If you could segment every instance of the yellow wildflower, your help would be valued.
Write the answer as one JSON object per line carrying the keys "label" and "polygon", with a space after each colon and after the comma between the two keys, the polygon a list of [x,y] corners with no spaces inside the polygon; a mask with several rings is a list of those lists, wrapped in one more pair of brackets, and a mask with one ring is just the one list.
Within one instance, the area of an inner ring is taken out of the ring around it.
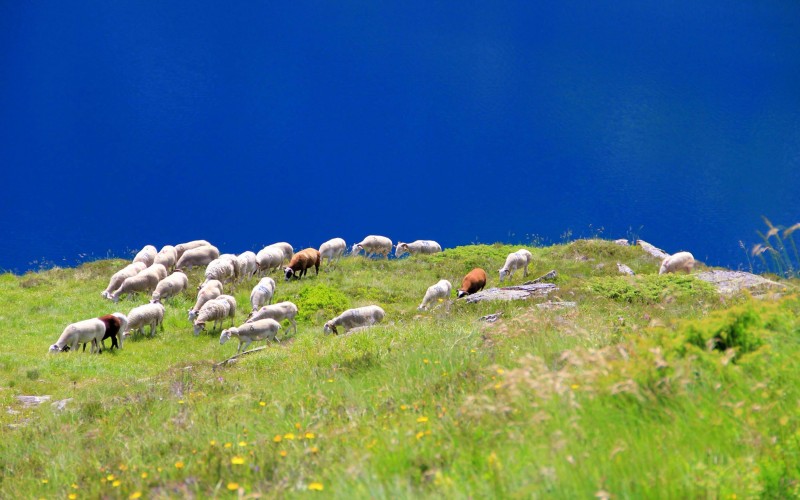
{"label": "yellow wildflower", "polygon": [[247,442],[243,441],[240,441],[238,444],[239,447],[245,447],[247,446]]}
{"label": "yellow wildflower", "polygon": [[142,493],[139,491],[135,491],[137,492],[133,492],[129,497],[129,500],[134,500],[138,499],[142,497]]}
{"label": "yellow wildflower", "polygon": [[68,495],[68,499],[70,500],[74,500],[78,498],[76,493],[71,493]]}
{"label": "yellow wildflower", "polygon": [[274,436],[273,441],[277,443],[281,442],[283,438],[282,437],[281,435],[275,435],[275,438]]}
{"label": "yellow wildflower", "polygon": [[180,461],[177,461],[174,465],[177,469],[181,469],[184,468],[185,465],[184,462]]}
{"label": "yellow wildflower", "polygon": [[286,450],[281,450],[279,453],[280,456],[282,457],[286,457],[288,453],[287,452]]}
{"label": "yellow wildflower", "polygon": [[295,435],[292,433],[287,433],[282,437],[285,439],[289,440],[293,440],[295,439]]}
{"label": "yellow wildflower", "polygon": [[305,438],[308,439],[314,439],[315,437],[314,433],[308,432],[305,434]]}
{"label": "yellow wildflower", "polygon": [[209,442],[210,446],[216,446],[217,442],[214,440],[212,440]]}
{"label": "yellow wildflower", "polygon": [[417,422],[420,423],[424,423],[429,421],[428,417],[422,416],[421,416],[417,418]]}
{"label": "yellow wildflower", "polygon": [[299,430],[301,429],[301,424],[298,422],[299,423],[295,423],[295,427],[298,431]]}
{"label": "yellow wildflower", "polygon": [[259,401],[259,405],[262,407],[265,407],[266,406],[266,402],[262,401],[260,403]]}
{"label": "yellow wildflower", "polygon": [[47,484],[49,481],[46,479],[42,479],[42,482],[43,484]]}
{"label": "yellow wildflower", "polygon": [[121,485],[121,481],[117,480],[115,480],[112,484],[113,487],[119,487]]}
{"label": "yellow wildflower", "polygon": [[234,491],[239,489],[239,484],[234,482],[229,482],[227,485],[227,489],[231,491]]}
{"label": "yellow wildflower", "polygon": [[314,482],[309,484],[308,489],[314,491],[323,491],[324,487],[322,483],[316,482]]}
{"label": "yellow wildflower", "polygon": [[109,481],[113,481],[115,478],[116,477],[112,474],[110,474],[105,478]]}
{"label": "yellow wildflower", "polygon": [[243,457],[237,456],[235,456],[231,458],[231,463],[234,465],[240,465],[245,463],[245,459]]}
{"label": "yellow wildflower", "polygon": [[148,477],[148,473],[146,472],[142,472],[141,474],[141,478],[144,479],[146,479]]}
{"label": "yellow wildflower", "polygon": [[313,453],[317,453],[319,450],[319,448],[315,446],[311,448],[310,449],[309,451]]}
{"label": "yellow wildflower", "polygon": [[404,404],[403,403],[400,407],[400,409],[404,411],[408,409],[408,406]]}
{"label": "yellow wildflower", "polygon": [[124,471],[128,470],[128,466],[125,464],[120,464],[118,467],[118,468],[120,471]]}
{"label": "yellow wildflower", "polygon": [[232,447],[232,443],[228,442],[227,441],[224,445],[225,448],[230,448]]}
{"label": "yellow wildflower", "polygon": [[416,434],[416,439],[421,439],[424,435],[425,433],[421,431]]}

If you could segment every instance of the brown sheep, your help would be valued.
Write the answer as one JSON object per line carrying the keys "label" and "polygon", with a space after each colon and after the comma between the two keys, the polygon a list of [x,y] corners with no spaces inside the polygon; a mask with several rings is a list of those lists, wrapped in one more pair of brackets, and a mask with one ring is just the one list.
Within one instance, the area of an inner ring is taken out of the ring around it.
{"label": "brown sheep", "polygon": [[315,266],[315,274],[318,274],[321,261],[321,255],[319,251],[313,248],[308,248],[294,254],[287,267],[285,267],[285,280],[288,281],[294,276],[298,279],[302,278],[310,267]]}
{"label": "brown sheep", "polygon": [[460,298],[466,295],[473,294],[483,289],[486,284],[487,278],[486,272],[480,268],[475,268],[466,275],[462,281],[462,284],[457,293],[457,297]]}

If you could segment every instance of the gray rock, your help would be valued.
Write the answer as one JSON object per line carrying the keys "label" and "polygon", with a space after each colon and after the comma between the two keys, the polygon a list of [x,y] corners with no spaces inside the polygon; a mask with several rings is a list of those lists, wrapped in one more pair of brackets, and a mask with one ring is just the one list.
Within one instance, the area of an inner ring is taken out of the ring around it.
{"label": "gray rock", "polygon": [[617,265],[618,271],[622,274],[631,275],[631,276],[635,275],[634,271],[631,268],[624,264],[618,262]]}
{"label": "gray rock", "polygon": [[754,274],[741,271],[713,270],[694,274],[696,278],[712,284],[716,287],[720,294],[727,296],[735,295],[745,289],[752,293],[758,293],[767,291],[786,290],[789,286],[762,277]]}
{"label": "gray rock", "polygon": [[26,408],[34,407],[39,405],[51,399],[51,395],[39,396],[29,396],[21,395],[16,397],[19,402]]}
{"label": "gray rock", "polygon": [[483,301],[504,300],[519,300],[545,296],[554,291],[558,290],[557,285],[550,283],[536,283],[532,284],[526,284],[501,288],[492,288],[467,296],[465,300],[468,303],[475,303]]}
{"label": "gray rock", "polygon": [[543,303],[537,304],[537,308],[544,310],[555,310],[569,308],[573,308],[577,307],[577,303],[569,301],[548,301]]}
{"label": "gray rock", "polygon": [[51,404],[51,405],[54,409],[58,411],[62,411],[66,408],[67,404],[73,400],[73,398],[66,398],[68,399],[59,400],[52,403]]}
{"label": "gray rock", "polygon": [[637,244],[642,247],[644,251],[660,260],[662,260],[670,255],[664,251],[642,240],[638,240]]}
{"label": "gray rock", "polygon": [[620,239],[614,240],[614,243],[618,245],[625,246],[630,246],[630,242],[626,239],[622,238],[624,239]]}

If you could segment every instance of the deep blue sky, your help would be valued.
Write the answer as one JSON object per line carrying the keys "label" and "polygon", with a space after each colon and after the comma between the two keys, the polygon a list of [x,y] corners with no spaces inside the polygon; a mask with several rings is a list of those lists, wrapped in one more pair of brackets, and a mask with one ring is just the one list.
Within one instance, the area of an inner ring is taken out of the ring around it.
{"label": "deep blue sky", "polygon": [[149,243],[159,246],[202,237],[233,253],[284,240],[303,248],[340,235],[350,243],[372,232],[399,240],[438,239],[444,246],[493,241],[523,242],[532,233],[557,242],[568,229],[577,237],[603,226],[603,237],[639,236],[669,251],[688,250],[710,264],[736,266],[745,259],[737,242],[755,243],[761,214],[787,225],[800,221],[800,3],[793,1],[436,2],[432,1],[240,2],[104,2],[0,2],[0,221],[0,269],[24,270],[43,260],[70,266],[82,257],[122,256]]}

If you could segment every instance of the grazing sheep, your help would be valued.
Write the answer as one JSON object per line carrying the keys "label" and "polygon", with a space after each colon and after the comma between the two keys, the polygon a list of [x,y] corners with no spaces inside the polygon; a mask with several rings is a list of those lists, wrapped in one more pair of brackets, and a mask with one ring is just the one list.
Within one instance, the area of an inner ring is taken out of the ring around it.
{"label": "grazing sheep", "polygon": [[208,241],[204,240],[194,240],[189,242],[179,244],[175,246],[177,259],[179,260],[186,251],[196,248],[204,246],[213,246]]}
{"label": "grazing sheep", "polygon": [[235,254],[221,254],[218,259],[230,261],[232,265],[234,270],[233,281],[234,283],[238,283],[241,270],[239,260]]}
{"label": "grazing sheep", "polygon": [[276,283],[272,278],[266,277],[261,279],[257,285],[252,290],[250,296],[250,302],[252,307],[252,311],[254,312],[266,303],[271,304],[276,288]]}
{"label": "grazing sheep", "polygon": [[337,261],[343,256],[346,251],[347,247],[345,240],[341,238],[334,238],[325,242],[320,246],[319,251],[322,259],[328,258],[328,266],[330,266],[332,261]]}
{"label": "grazing sheep", "polygon": [[185,273],[181,270],[177,270],[169,276],[159,281],[154,292],[152,293],[151,302],[162,301],[177,295],[188,288],[188,279]]}
{"label": "grazing sheep", "polygon": [[137,331],[144,336],[144,328],[149,325],[150,329],[149,336],[153,337],[158,326],[163,324],[165,309],[164,305],[159,302],[154,302],[135,307],[128,313],[128,323],[127,327],[122,333],[122,337],[126,338],[130,336],[132,331]]}
{"label": "grazing sheep", "polygon": [[251,251],[247,251],[237,256],[239,270],[239,282],[251,279],[256,273],[258,269],[257,261],[257,257],[255,253]]}
{"label": "grazing sheep", "polygon": [[[209,281],[214,280],[220,281],[224,284],[234,280],[235,278],[235,270],[233,262],[227,258],[217,258],[208,264],[205,271],[205,281],[198,288],[198,290]],[[235,256],[233,260],[235,261]]]}
{"label": "grazing sheep", "polygon": [[466,295],[475,293],[483,289],[487,281],[487,274],[482,268],[475,268],[466,275],[462,281],[462,283],[457,293],[457,297],[460,298]]}
{"label": "grazing sheep", "polygon": [[235,298],[229,295],[220,295],[220,296],[205,303],[198,313],[197,317],[194,322],[194,335],[198,336],[201,331],[205,330],[205,326],[208,321],[214,321],[212,329],[217,329],[226,318],[231,318],[231,326],[233,326],[236,309],[236,303]]}
{"label": "grazing sheep", "polygon": [[309,268],[313,266],[315,269],[315,275],[318,275],[318,272],[321,261],[321,256],[319,251],[313,248],[307,248],[294,255],[286,268],[284,269],[286,281],[290,280],[293,276],[297,279],[301,279],[306,273]]}
{"label": "grazing sheep", "polygon": [[323,330],[326,334],[332,332],[338,335],[338,331],[337,327],[341,326],[345,333],[354,328],[370,326],[383,320],[385,313],[383,309],[375,304],[369,306],[361,307],[347,310],[338,316],[324,324]]}
{"label": "grazing sheep", "polygon": [[105,334],[106,330],[106,324],[99,318],[92,318],[67,325],[55,344],[51,345],[49,349],[49,353],[65,352],[72,350],[76,350],[79,344],[93,343],[90,353],[99,352],[99,343]]}
{"label": "grazing sheep", "polygon": [[532,259],[532,255],[527,249],[521,249],[509,254],[506,259],[504,266],[499,270],[500,282],[502,283],[507,276],[510,280],[513,276],[514,272],[519,269],[523,269],[523,277],[527,277],[528,273],[528,266]]}
{"label": "grazing sheep", "polygon": [[682,251],[667,257],[663,260],[660,267],[659,274],[682,272],[689,274],[692,270],[695,264],[694,256],[690,252]]}
{"label": "grazing sheep", "polygon": [[177,252],[174,246],[168,245],[164,245],[158,253],[155,258],[155,262],[163,265],[168,271],[174,268],[177,261]]}
{"label": "grazing sheep", "polygon": [[426,310],[430,304],[440,300],[446,300],[450,298],[452,288],[452,284],[447,280],[443,279],[428,288],[421,303],[418,307],[418,310]]}
{"label": "grazing sheep", "polygon": [[166,270],[162,264],[154,264],[134,276],[126,279],[120,286],[109,298],[116,303],[121,295],[126,294],[130,294],[136,292],[144,292],[150,294],[155,290],[157,285],[160,280],[166,277]]}
{"label": "grazing sheep", "polygon": [[[122,333],[127,327],[128,322],[127,318],[124,314],[117,312],[111,314],[105,315],[98,318],[105,324],[105,332],[100,342],[100,350],[105,349],[104,340],[110,337],[112,342],[111,349],[117,346],[118,350],[122,348]],[[84,351],[86,345],[84,343]]]}
{"label": "grazing sheep", "polygon": [[218,249],[211,245],[205,245],[186,250],[179,258],[175,266],[178,269],[190,269],[196,266],[205,266],[219,257],[220,253]]}
{"label": "grazing sheep", "polygon": [[279,243],[274,243],[267,246],[266,248],[276,248],[280,249],[283,254],[283,261],[289,261],[293,257],[294,253],[293,247],[289,243],[285,242],[277,242]]}
{"label": "grazing sheep", "polygon": [[152,245],[145,245],[136,255],[133,260],[133,262],[144,262],[148,267],[152,265],[155,261],[156,256],[159,251]]}
{"label": "grazing sheep", "polygon": [[284,260],[284,253],[280,248],[269,246],[264,248],[257,253],[256,259],[259,275],[269,274],[274,269],[279,269]]}
{"label": "grazing sheep", "polygon": [[223,286],[221,282],[217,280],[212,280],[206,283],[198,292],[196,303],[188,312],[189,320],[193,322],[196,318],[197,314],[205,303],[220,296],[223,291]]}
{"label": "grazing sheep", "polygon": [[393,245],[391,239],[383,236],[369,235],[360,242],[355,244],[352,249],[351,254],[355,256],[363,249],[365,253],[365,256],[370,257],[374,255],[383,255],[387,260]]}
{"label": "grazing sheep", "polygon": [[414,255],[419,254],[431,254],[441,252],[442,248],[438,242],[431,240],[418,240],[411,243],[406,243],[398,242],[396,248],[395,257],[399,257],[407,253]]}
{"label": "grazing sheep", "polygon": [[261,307],[258,311],[252,311],[245,322],[251,322],[263,319],[270,318],[280,322],[284,320],[289,320],[295,333],[297,332],[297,325],[295,318],[298,312],[297,306],[293,303],[288,301],[278,303]]}
{"label": "grazing sheep", "polygon": [[276,335],[282,326],[276,321],[270,318],[246,323],[238,327],[233,327],[222,331],[220,338],[220,345],[225,344],[233,335],[239,339],[239,345],[237,350],[237,354],[246,349],[254,341],[267,340],[278,341]]}
{"label": "grazing sheep", "polygon": [[113,291],[119,288],[126,278],[132,277],[147,268],[146,264],[143,262],[134,262],[117,272],[112,276],[106,289],[100,295],[105,298],[110,298]]}

